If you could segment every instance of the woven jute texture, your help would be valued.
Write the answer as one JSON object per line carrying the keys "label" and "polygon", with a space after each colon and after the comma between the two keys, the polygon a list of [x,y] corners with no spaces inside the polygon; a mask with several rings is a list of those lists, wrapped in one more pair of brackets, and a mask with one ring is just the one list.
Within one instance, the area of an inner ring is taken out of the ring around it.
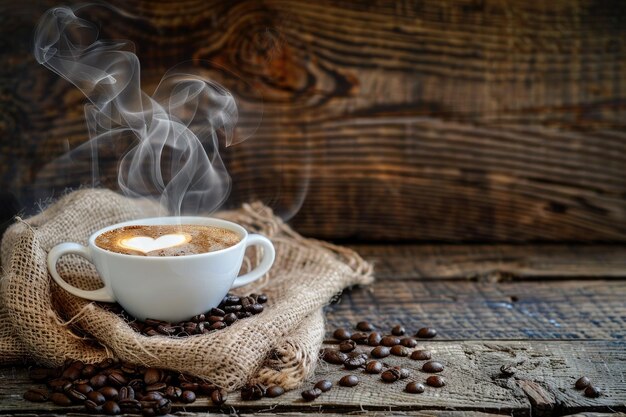
{"label": "woven jute texture", "polygon": [[[58,367],[67,357],[93,363],[110,356],[138,364],[171,369],[204,378],[228,390],[236,389],[250,381],[280,385],[287,389],[296,388],[314,369],[324,334],[323,306],[345,287],[368,284],[373,280],[371,266],[351,250],[300,236],[275,216],[269,208],[259,203],[245,205],[240,209],[215,215],[240,224],[250,231],[262,233],[271,239],[276,249],[276,260],[270,272],[260,280],[237,290],[241,294],[265,292],[270,300],[261,314],[238,321],[230,327],[207,334],[180,338],[161,336],[146,337],[134,332],[123,319],[100,305],[71,295],[60,288],[49,277],[46,265],[47,252],[57,243],[72,241],[85,244],[91,234],[103,227],[119,222],[153,215],[146,206],[107,190],[80,190],[67,195],[38,215],[25,220],[18,220],[4,235],[1,248],[2,276],[0,295],[0,364],[29,361]],[[71,255],[63,258],[58,265],[59,272],[70,283],[84,289],[96,289],[101,285],[95,268],[82,258]],[[245,257],[248,266],[255,266],[257,257],[254,251]]]}

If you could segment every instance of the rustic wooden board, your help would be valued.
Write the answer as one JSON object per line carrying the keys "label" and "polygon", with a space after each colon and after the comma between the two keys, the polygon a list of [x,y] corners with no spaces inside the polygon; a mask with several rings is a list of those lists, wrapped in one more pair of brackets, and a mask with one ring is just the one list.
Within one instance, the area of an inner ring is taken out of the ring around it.
{"label": "rustic wooden board", "polygon": [[[240,100],[242,129],[246,131],[259,124],[253,138],[224,152],[235,183],[232,204],[258,197],[289,218],[302,206],[293,223],[303,233],[326,238],[459,241],[597,240],[618,241],[626,240],[626,107],[623,99],[626,93],[626,7],[618,1],[562,0],[548,2],[451,0],[390,2],[346,1],[293,2],[281,0],[228,2],[189,0],[181,4],[143,0],[131,3],[115,0],[110,8],[83,10],[83,16],[99,21],[104,37],[134,40],[142,64],[144,86],[150,91],[167,68],[190,58],[211,60],[198,68],[226,85]],[[41,174],[43,164],[85,140],[81,94],[58,77],[36,64],[31,56],[32,30],[40,14],[57,1],[0,1],[0,46],[4,59],[0,71],[0,186],[27,201],[91,175]]]}
{"label": "rustic wooden board", "polygon": [[340,302],[328,307],[328,332],[339,326],[354,326],[359,320],[368,320],[384,329],[389,329],[395,324],[400,323],[413,332],[424,326],[436,327],[440,339],[609,339],[626,340],[626,281],[570,281],[486,283],[455,281],[428,281],[377,280],[370,288],[344,292]]}
{"label": "rustic wooden board", "polygon": [[377,279],[409,279],[413,280],[446,279],[467,279],[492,282],[546,278],[555,279],[626,278],[626,247],[618,245],[564,245],[560,244],[508,245],[413,245],[354,244],[349,246],[374,265]]}
{"label": "rustic wooden board", "polygon": [[[312,403],[306,403],[301,400],[299,391],[292,391],[276,399],[266,399],[256,402],[241,402],[237,393],[229,395],[227,405],[243,413],[262,410],[271,411],[296,411],[301,412],[377,410],[442,410],[473,411],[514,415],[535,415],[543,413],[564,414],[587,411],[626,411],[626,383],[623,378],[626,364],[626,345],[622,342],[559,342],[502,341],[498,342],[435,342],[427,344],[434,356],[447,366],[442,373],[449,383],[442,389],[428,388],[421,396],[403,393],[404,383],[388,384],[382,383],[377,376],[369,375],[356,371],[361,381],[356,388],[335,387]],[[23,368],[4,368],[0,374],[0,413],[40,413],[44,410],[55,413],[79,410],[81,407],[63,408],[24,402],[20,394],[31,385]],[[582,375],[587,375],[599,387],[605,389],[605,394],[597,399],[589,399],[573,388],[573,382]],[[428,376],[418,369],[422,363],[408,359],[388,358],[383,361],[390,366],[402,366],[410,369],[414,380],[422,381]],[[338,367],[322,363],[318,368],[312,381],[324,378],[335,382],[347,372]],[[184,407],[187,412],[214,409],[207,400],[203,399]],[[516,372],[513,377],[504,377],[499,370],[503,364],[515,364]]]}

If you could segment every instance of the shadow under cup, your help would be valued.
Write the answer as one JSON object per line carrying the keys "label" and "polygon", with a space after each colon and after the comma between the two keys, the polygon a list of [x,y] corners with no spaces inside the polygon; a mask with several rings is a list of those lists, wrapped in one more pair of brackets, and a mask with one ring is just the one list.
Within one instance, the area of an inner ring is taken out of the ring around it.
{"label": "shadow under cup", "polygon": [[[225,220],[201,217],[158,217],[124,222],[101,229],[91,236],[87,246],[71,242],[62,243],[52,248],[48,255],[48,268],[53,279],[65,290],[79,297],[96,301],[117,302],[130,314],[141,321],[149,318],[173,322],[180,322],[207,311],[219,304],[230,289],[242,286],[257,280],[271,268],[275,257],[275,250],[270,240],[260,234],[250,234],[240,225]],[[122,254],[98,247],[95,243],[96,238],[101,234],[114,229],[135,225],[149,226],[180,224],[201,225],[222,228],[235,232],[241,240],[233,246],[215,251],[181,256],[147,256]],[[77,288],[65,282],[56,269],[57,259],[67,254],[74,254],[84,257],[95,265],[104,286],[97,290],[90,291]],[[249,246],[261,246],[263,254],[257,266],[245,274],[238,277],[246,251]]]}

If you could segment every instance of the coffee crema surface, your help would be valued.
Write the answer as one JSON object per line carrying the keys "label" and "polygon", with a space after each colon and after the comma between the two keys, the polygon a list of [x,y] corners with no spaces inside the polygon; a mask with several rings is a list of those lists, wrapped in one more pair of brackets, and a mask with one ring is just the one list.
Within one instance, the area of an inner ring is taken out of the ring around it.
{"label": "coffee crema surface", "polygon": [[200,225],[181,224],[183,225],[130,225],[105,232],[96,237],[95,244],[100,248],[117,253],[142,256],[179,256],[192,255],[216,251],[230,247],[241,241],[241,237],[237,233],[224,228]]}

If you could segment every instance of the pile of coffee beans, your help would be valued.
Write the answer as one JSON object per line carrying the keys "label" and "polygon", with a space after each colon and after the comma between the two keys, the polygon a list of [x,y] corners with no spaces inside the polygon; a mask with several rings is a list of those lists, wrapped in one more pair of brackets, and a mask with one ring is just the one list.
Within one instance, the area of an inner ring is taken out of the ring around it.
{"label": "pile of coffee beans", "polygon": [[173,403],[193,403],[199,394],[209,396],[215,405],[222,405],[226,400],[226,393],[216,386],[187,375],[155,368],[147,368],[113,360],[107,359],[97,364],[85,364],[80,361],[67,360],[63,366],[51,369],[45,368],[35,368],[30,370],[29,376],[35,382],[45,384],[45,388],[31,389],[22,395],[27,401],[40,402],[50,401],[58,406],[84,405],[86,411],[111,415],[124,414],[141,414],[145,416],[155,416],[169,414]]}
{"label": "pile of coffee beans", "polygon": [[264,304],[269,300],[266,294],[251,294],[245,297],[240,297],[229,293],[218,306],[205,313],[193,317],[189,320],[177,323],[173,323],[151,319],[147,319],[143,322],[136,320],[130,316],[117,304],[110,304],[103,307],[114,312],[126,320],[133,330],[146,336],[158,336],[184,337],[192,335],[205,334],[214,331],[223,329],[239,320],[261,313],[264,309]]}
{"label": "pile of coffee beans", "polygon": [[592,385],[591,381],[588,377],[584,376],[580,378],[575,382],[575,388],[579,390],[584,390],[584,396],[591,398],[595,398],[599,397],[602,393],[602,391],[596,387]]}

